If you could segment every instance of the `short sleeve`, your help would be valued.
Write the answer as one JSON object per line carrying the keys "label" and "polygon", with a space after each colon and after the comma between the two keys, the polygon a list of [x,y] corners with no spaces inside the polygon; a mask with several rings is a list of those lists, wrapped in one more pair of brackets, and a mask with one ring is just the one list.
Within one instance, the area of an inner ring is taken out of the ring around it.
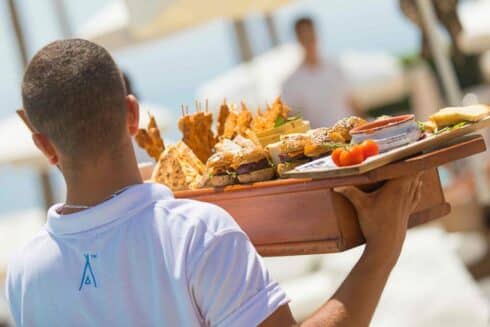
{"label": "short sleeve", "polygon": [[8,303],[11,314],[15,321],[17,326],[21,326],[20,317],[20,310],[21,304],[19,299],[21,291],[20,286],[20,276],[19,272],[15,269],[15,265],[10,262],[7,275],[5,282],[5,293],[6,299]]}
{"label": "short sleeve", "polygon": [[272,280],[262,260],[245,234],[240,231],[231,231],[215,237],[191,268],[190,283],[192,295],[201,315],[207,326],[257,326],[280,307],[289,302],[287,296],[277,283]]}

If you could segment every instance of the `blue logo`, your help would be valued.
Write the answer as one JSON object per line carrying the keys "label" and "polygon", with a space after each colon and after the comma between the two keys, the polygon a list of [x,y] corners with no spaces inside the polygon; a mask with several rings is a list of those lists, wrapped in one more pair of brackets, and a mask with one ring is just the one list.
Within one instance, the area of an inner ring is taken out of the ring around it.
{"label": "blue logo", "polygon": [[90,258],[94,259],[97,257],[96,255],[84,254],[85,258],[85,264],[79,288],[80,292],[84,286],[89,286],[93,285],[96,289],[97,288],[97,284],[96,280],[95,275],[92,268]]}

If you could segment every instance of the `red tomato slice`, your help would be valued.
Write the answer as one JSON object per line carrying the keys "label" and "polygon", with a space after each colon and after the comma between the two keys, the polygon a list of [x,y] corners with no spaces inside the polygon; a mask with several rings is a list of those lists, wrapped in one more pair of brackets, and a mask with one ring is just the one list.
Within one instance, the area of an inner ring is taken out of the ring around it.
{"label": "red tomato slice", "polygon": [[362,163],[365,160],[362,148],[359,146],[355,146],[350,149],[350,157],[351,165],[354,165]]}
{"label": "red tomato slice", "polygon": [[334,150],[331,156],[333,161],[337,166],[341,166],[340,161],[340,155],[343,149],[342,148],[338,148]]}
{"label": "red tomato slice", "polygon": [[340,154],[340,166],[348,166],[353,165],[351,155],[349,150],[343,149]]}
{"label": "red tomato slice", "polygon": [[365,158],[366,158],[379,154],[379,148],[376,142],[372,140],[366,140],[360,145]]}

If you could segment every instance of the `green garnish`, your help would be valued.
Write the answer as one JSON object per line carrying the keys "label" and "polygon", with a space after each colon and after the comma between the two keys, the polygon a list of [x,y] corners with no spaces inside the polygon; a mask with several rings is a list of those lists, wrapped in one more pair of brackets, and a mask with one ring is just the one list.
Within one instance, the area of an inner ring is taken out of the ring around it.
{"label": "green garnish", "polygon": [[322,144],[325,147],[329,147],[327,148],[335,149],[345,147],[348,145],[344,143],[332,142],[327,142]]}
{"label": "green garnish", "polygon": [[448,126],[441,129],[439,131],[439,129],[433,134],[437,135],[450,131],[460,128],[461,128],[470,124],[471,123],[467,121],[463,121],[461,122],[456,124],[452,126]]}
{"label": "green garnish", "polygon": [[301,114],[297,114],[297,115],[286,118],[283,118],[285,117],[279,115],[276,119],[275,122],[274,127],[276,128],[281,126],[287,123],[288,122],[294,121],[299,119],[302,117]]}
{"label": "green garnish", "polygon": [[232,178],[236,178],[237,174],[235,171],[226,170],[227,175],[231,176]]}
{"label": "green garnish", "polygon": [[274,127],[276,128],[279,127],[287,122],[287,120],[283,118],[285,117],[279,116],[278,116],[275,121]]}

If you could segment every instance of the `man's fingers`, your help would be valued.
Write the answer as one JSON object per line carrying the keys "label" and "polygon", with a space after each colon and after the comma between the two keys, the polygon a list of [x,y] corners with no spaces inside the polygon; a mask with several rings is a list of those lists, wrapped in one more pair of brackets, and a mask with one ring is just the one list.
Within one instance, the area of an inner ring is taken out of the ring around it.
{"label": "man's fingers", "polygon": [[346,187],[340,187],[335,189],[335,192],[339,193],[343,195],[357,208],[361,207],[363,204],[367,195],[356,187],[350,186]]}

